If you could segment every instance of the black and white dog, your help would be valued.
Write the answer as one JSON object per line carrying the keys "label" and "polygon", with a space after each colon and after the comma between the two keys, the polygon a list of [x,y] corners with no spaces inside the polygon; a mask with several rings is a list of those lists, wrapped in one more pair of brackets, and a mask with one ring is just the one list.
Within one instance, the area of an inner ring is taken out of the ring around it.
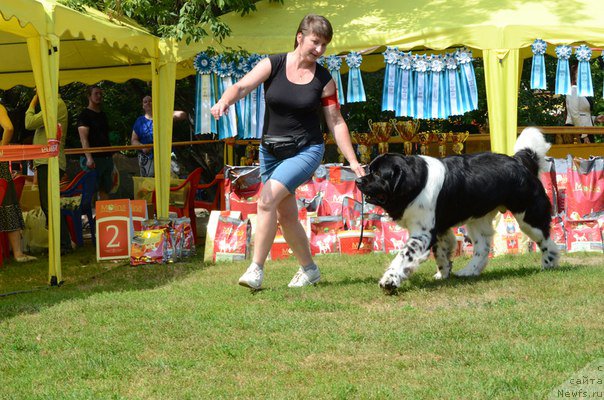
{"label": "black and white dog", "polygon": [[367,202],[380,206],[399,224],[409,231],[409,239],[401,251],[391,263],[378,284],[387,291],[398,288],[402,280],[408,278],[429,255],[432,248],[436,259],[438,270],[434,277],[438,279],[448,278],[452,267],[452,255],[456,245],[456,240],[451,228],[465,223],[468,234],[474,245],[473,257],[465,268],[455,273],[458,276],[478,276],[487,264],[494,231],[492,221],[498,211],[510,210],[514,215],[522,231],[538,244],[542,252],[542,268],[554,268],[558,262],[558,249],[550,237],[551,204],[538,177],[540,167],[544,166],[544,157],[550,146],[537,128],[527,128],[519,136],[514,148],[515,153],[513,157],[489,152],[454,156],[438,159],[426,156],[404,156],[392,153],[379,156],[370,163],[367,175],[356,180],[357,186],[364,195]]}

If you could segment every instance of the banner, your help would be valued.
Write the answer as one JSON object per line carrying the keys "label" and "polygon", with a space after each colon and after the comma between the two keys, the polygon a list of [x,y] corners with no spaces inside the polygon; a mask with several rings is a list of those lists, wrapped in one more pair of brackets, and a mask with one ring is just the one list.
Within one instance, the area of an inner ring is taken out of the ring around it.
{"label": "banner", "polygon": [[38,159],[54,157],[58,156],[60,139],[49,139],[47,145],[12,145],[0,146],[0,161],[14,161]]}

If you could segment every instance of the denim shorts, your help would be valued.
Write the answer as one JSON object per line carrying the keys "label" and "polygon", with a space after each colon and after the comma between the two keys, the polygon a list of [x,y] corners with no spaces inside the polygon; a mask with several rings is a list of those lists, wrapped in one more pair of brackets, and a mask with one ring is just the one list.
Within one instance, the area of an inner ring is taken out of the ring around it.
{"label": "denim shorts", "polygon": [[325,148],[325,144],[315,144],[304,147],[294,156],[283,160],[279,160],[272,155],[261,144],[259,154],[260,172],[263,185],[270,179],[276,180],[284,185],[290,193],[294,194],[297,187],[309,180],[320,165],[323,158]]}

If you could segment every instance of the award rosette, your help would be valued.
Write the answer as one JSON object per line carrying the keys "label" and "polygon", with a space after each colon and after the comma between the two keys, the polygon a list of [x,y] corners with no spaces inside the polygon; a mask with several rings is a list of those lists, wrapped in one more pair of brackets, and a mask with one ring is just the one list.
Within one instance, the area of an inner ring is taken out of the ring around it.
{"label": "award rosette", "polygon": [[413,69],[415,73],[415,89],[416,107],[415,118],[429,119],[431,115],[429,110],[430,106],[430,92],[429,65],[426,55],[415,55],[413,59]]}
{"label": "award rosette", "polygon": [[448,112],[448,115],[461,115],[463,112],[460,107],[462,100],[460,96],[460,92],[458,89],[460,85],[460,77],[459,79],[457,60],[454,54],[446,54],[443,60],[446,70],[444,77],[445,81],[445,86],[448,90],[448,96],[445,96],[445,106]]}
{"label": "award rosette", "polygon": [[[249,95],[238,101],[235,105],[236,114],[237,118],[237,130],[241,138],[245,139],[249,138],[249,133],[246,129],[246,103],[249,99]],[[241,79],[249,70],[247,61],[243,56],[239,56],[237,60],[233,65],[233,83],[234,83]]]}
{"label": "award rosette", "polygon": [[415,109],[416,109],[413,96],[414,94],[414,90],[413,57],[411,52],[397,52],[397,79],[395,85],[395,116],[400,117],[415,117]]}
{"label": "award rosette", "polygon": [[360,70],[360,66],[362,62],[362,55],[358,52],[353,51],[346,55],[345,59],[349,69],[347,91],[347,102],[349,103],[366,101],[366,96]]}
{"label": "award rosette", "polygon": [[[261,138],[264,119],[265,106],[264,99],[264,84],[261,84],[254,90],[249,93],[245,105],[246,109],[245,113],[245,135],[250,139],[257,139]],[[254,53],[247,58],[247,70],[250,71],[258,64],[263,57]]]}
{"label": "award rosette", "polygon": [[560,45],[556,47],[555,51],[558,59],[557,64],[556,73],[555,94],[560,94],[567,95],[571,93],[571,84],[569,68],[569,59],[571,55],[572,50],[570,46],[566,45]]}
{"label": "award rosette", "polygon": [[448,116],[445,105],[445,99],[446,91],[444,75],[445,65],[442,56],[438,55],[431,55],[428,59],[430,71],[431,71],[430,78],[431,93],[430,102],[431,118],[437,119],[440,118],[447,118]]}
{"label": "award rosette", "polygon": [[[221,97],[228,87],[232,86],[232,76],[234,67],[234,63],[227,60],[224,55],[219,55],[212,58],[211,66],[218,79],[218,89],[217,98]],[[237,128],[236,113],[234,105],[231,105],[227,114],[218,120],[218,137],[220,140],[230,138],[237,136]]]}
{"label": "award rosette", "polygon": [[212,106],[216,100],[217,87],[211,64],[211,57],[205,52],[199,52],[194,59],[194,67],[197,72],[196,81],[195,134],[218,133],[216,120],[211,115],[210,111]]}
{"label": "award rosette", "polygon": [[387,47],[386,51],[383,54],[386,66],[382,97],[382,111],[395,111],[395,89],[397,78],[397,72],[398,50],[394,47]]}
{"label": "award rosette", "polygon": [[542,39],[536,39],[532,45],[531,44],[531,49],[533,54],[532,61],[530,84],[531,89],[541,89],[543,90],[547,88],[546,82],[546,78],[544,56],[547,48],[547,44]]}
{"label": "award rosette", "polygon": [[341,104],[345,104],[345,98],[344,100],[343,90],[340,72],[342,61],[337,55],[331,55],[326,57],[326,61],[327,67],[335,83],[337,88],[338,100]]}
{"label": "award rosette", "polygon": [[577,82],[577,94],[584,97],[593,96],[593,86],[590,67],[590,61],[592,54],[592,50],[585,45],[581,45],[576,49],[575,54],[578,61]]}
{"label": "award rosette", "polygon": [[478,99],[476,79],[472,63],[472,52],[465,48],[460,48],[455,54],[460,74],[460,85],[462,101],[462,113],[469,111],[478,109]]}

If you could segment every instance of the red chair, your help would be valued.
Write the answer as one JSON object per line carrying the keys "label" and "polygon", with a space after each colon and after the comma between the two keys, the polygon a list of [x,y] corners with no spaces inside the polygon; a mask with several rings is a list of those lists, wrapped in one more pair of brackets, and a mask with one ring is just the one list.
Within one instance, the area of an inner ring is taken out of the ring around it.
{"label": "red chair", "polygon": [[[0,205],[1,205],[4,199],[6,193],[8,182],[4,179],[0,179]],[[4,245],[0,245],[0,266],[2,266],[5,257],[8,257],[8,253],[4,254],[5,252]],[[3,239],[2,237],[3,241],[6,235],[2,232]]]}
{"label": "red chair", "polygon": [[222,209],[222,200],[224,193],[224,174],[217,174],[212,182],[205,184],[197,184],[197,190],[205,190],[216,186],[215,196],[213,201],[207,201],[195,199],[194,204],[194,208],[201,208],[205,209],[209,211]]}
{"label": "red chair", "polygon": [[[175,192],[181,190],[188,185],[189,186],[187,195],[183,206],[179,207],[171,205],[169,207],[169,212],[175,212],[178,217],[189,217],[191,222],[191,228],[195,239],[195,243],[198,244],[195,209],[195,197],[197,188],[203,169],[200,167],[191,172],[183,183],[174,187],[170,187],[170,192]],[[156,193],[154,190],[152,197],[152,201],[155,208],[156,208]]]}
{"label": "red chair", "polygon": [[26,176],[24,175],[16,175],[13,179],[17,196],[17,199],[20,201],[23,190],[26,180]]}
{"label": "red chair", "polygon": [[83,238],[82,215],[87,215],[93,245],[96,243],[95,236],[95,225],[92,213],[92,204],[93,196],[96,191],[97,174],[95,170],[80,171],[73,179],[69,185],[61,189],[60,194],[61,197],[72,197],[81,195],[81,200],[79,206],[74,209],[69,209],[61,208],[61,215],[66,217],[72,240],[79,246],[83,246]]}

